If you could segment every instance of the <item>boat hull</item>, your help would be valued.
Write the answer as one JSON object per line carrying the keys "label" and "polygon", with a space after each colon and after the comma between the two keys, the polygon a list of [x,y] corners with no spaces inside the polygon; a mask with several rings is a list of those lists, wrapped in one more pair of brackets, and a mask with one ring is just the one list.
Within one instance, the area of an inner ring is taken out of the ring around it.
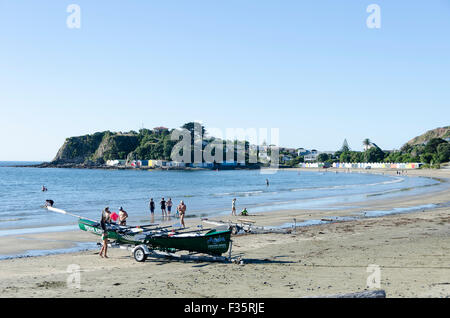
{"label": "boat hull", "polygon": [[[168,231],[156,231],[148,233],[132,233],[124,227],[107,225],[108,239],[113,240],[120,244],[126,244],[135,245],[146,244],[149,248],[167,251],[184,250],[188,251],[208,254],[218,256],[228,251],[230,243],[231,234],[231,230],[221,231],[214,230],[204,233],[197,232],[195,233],[175,233]],[[80,219],[78,223],[81,230],[89,232],[99,236],[104,233],[99,223],[90,220]]]}

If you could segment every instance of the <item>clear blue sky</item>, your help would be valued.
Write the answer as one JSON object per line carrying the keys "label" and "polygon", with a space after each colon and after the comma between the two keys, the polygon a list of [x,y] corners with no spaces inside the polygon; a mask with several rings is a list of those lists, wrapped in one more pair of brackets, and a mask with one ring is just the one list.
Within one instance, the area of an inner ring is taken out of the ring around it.
{"label": "clear blue sky", "polygon": [[[0,160],[51,160],[66,137],[106,130],[117,131],[137,130],[143,125],[148,128],[162,125],[173,128],[193,120],[201,120],[207,128],[280,128],[280,145],[328,150],[338,150],[346,137],[352,149],[361,150],[363,138],[369,138],[384,149],[398,148],[409,139],[430,129],[450,124],[450,1],[418,1],[344,1],[256,0],[102,1],[80,0],[62,1],[0,0]],[[381,7],[381,29],[368,29],[366,7],[373,2]],[[67,6],[74,3],[81,7],[81,29],[67,29]]]}

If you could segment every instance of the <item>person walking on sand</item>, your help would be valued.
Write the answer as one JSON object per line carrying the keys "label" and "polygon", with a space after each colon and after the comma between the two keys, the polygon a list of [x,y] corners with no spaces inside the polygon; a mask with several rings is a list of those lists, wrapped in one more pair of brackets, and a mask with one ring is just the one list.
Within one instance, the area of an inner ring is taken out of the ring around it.
{"label": "person walking on sand", "polygon": [[232,203],[232,215],[236,216],[236,198],[233,198]]}
{"label": "person walking on sand", "polygon": [[102,212],[102,214],[100,224],[103,231],[106,231],[106,224],[111,222],[111,210],[110,212],[109,207],[105,207],[105,208]]}
{"label": "person walking on sand", "polygon": [[166,215],[166,202],[164,198],[165,197],[163,197],[160,202],[161,209],[163,217]]}
{"label": "person walking on sand", "polygon": [[173,205],[171,198],[169,198],[166,204],[167,204],[167,213],[170,217],[171,209]]}
{"label": "person walking on sand", "polygon": [[152,215],[154,214],[155,208],[155,204],[153,200],[153,198],[151,198],[149,203],[149,207]]}
{"label": "person walking on sand", "polygon": [[106,224],[110,222],[110,217],[111,213],[109,209],[109,207],[105,207],[105,208],[102,212],[102,214],[100,224],[103,231],[102,238],[102,247],[99,254],[101,258],[102,257],[108,258],[107,255],[108,234],[107,231]]}
{"label": "person walking on sand", "polygon": [[186,206],[183,201],[181,201],[177,208],[177,212],[179,213],[180,217],[180,222],[183,227],[184,229],[185,227],[184,219],[186,210]]}
{"label": "person walking on sand", "polygon": [[108,258],[107,253],[108,235],[107,231],[105,230],[102,235],[102,246],[99,255],[101,257]]}

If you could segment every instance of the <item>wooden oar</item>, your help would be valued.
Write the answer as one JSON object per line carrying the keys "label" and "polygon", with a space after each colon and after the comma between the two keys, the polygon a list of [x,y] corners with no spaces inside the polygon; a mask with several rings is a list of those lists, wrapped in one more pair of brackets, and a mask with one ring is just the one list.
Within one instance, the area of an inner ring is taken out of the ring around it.
{"label": "wooden oar", "polygon": [[47,210],[58,213],[68,215],[75,217],[89,220],[94,222],[98,222],[99,221],[92,220],[88,218],[73,214],[61,209],[56,208],[48,206],[44,208],[48,209]]}

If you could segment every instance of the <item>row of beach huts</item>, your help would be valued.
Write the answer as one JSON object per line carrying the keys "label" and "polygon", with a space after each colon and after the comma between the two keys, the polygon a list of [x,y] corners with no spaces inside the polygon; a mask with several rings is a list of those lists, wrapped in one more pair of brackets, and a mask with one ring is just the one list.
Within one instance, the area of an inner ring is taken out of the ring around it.
{"label": "row of beach huts", "polygon": [[417,169],[421,167],[423,163],[335,163],[331,164],[321,163],[300,163],[299,166],[303,168],[320,168],[327,167],[347,169]]}
{"label": "row of beach huts", "polygon": [[[180,168],[180,169],[188,167],[195,168],[200,168],[211,169],[215,167],[214,163],[207,162],[197,163],[188,163],[172,161],[162,160],[133,160],[129,161],[123,160],[108,160],[106,163],[107,166],[116,167],[126,167],[146,169],[147,168],[173,168],[175,169]],[[230,167],[245,166],[245,163],[241,163],[234,161],[225,161],[225,162],[218,164],[222,167]]]}

